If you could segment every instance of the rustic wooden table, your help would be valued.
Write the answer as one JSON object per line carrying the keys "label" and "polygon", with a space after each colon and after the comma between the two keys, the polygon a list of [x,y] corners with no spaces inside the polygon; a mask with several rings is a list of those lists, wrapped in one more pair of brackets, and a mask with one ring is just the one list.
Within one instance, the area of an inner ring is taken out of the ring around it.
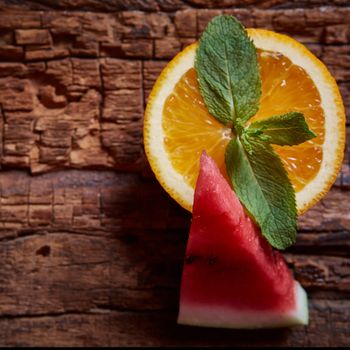
{"label": "rustic wooden table", "polygon": [[324,200],[300,219],[298,241],[285,255],[297,278],[307,290],[310,300],[310,326],[291,329],[255,331],[239,331],[193,328],[176,325],[179,285],[190,215],[168,197],[153,177],[143,153],[142,136],[143,111],[150,89],[163,66],[182,48],[196,39],[212,16],[225,12],[234,14],[247,26],[269,28],[289,34],[303,42],[326,63],[337,79],[349,112],[350,104],[350,2],[346,0],[331,1],[233,0],[210,1],[198,0],[71,0],[0,0],[0,152],[1,156],[0,191],[0,345],[14,346],[91,345],[179,345],[322,346],[350,345],[350,184],[349,147],[346,152],[343,168],[334,187]]}

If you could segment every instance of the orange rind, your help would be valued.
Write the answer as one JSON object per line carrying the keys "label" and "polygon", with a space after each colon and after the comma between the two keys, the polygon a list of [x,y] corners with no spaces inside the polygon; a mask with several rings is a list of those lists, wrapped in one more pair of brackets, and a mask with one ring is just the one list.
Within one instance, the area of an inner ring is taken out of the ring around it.
{"label": "orange rind", "polygon": [[[247,29],[247,33],[253,41],[257,49],[262,82],[262,92],[259,111],[250,121],[294,111],[302,112],[311,130],[316,133],[317,137],[297,146],[273,146],[281,158],[296,192],[298,214],[302,214],[318,202],[329,190],[335,181],[343,160],[345,141],[345,112],[341,96],[337,84],[325,65],[302,44],[288,36],[263,29]],[[200,155],[204,149],[215,160],[224,176],[227,176],[224,161],[225,148],[232,135],[229,128],[221,124],[209,114],[200,94],[194,65],[197,43],[193,43],[173,58],[160,74],[149,96],[144,118],[144,143],[146,154],[154,174],[167,193],[188,211],[192,210],[195,183],[198,175]]]}

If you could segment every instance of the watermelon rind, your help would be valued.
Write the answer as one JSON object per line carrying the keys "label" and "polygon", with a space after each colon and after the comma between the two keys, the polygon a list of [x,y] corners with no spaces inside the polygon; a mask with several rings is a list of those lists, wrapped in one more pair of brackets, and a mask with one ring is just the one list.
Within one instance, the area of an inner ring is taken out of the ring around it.
{"label": "watermelon rind", "polygon": [[265,310],[238,310],[231,307],[226,307],[223,305],[205,305],[191,301],[182,300],[180,307],[178,319],[178,324],[195,326],[219,328],[246,329],[274,328],[295,326],[308,324],[308,304],[306,292],[298,282],[294,280],[295,309],[287,311],[280,311],[276,310],[272,312]]}

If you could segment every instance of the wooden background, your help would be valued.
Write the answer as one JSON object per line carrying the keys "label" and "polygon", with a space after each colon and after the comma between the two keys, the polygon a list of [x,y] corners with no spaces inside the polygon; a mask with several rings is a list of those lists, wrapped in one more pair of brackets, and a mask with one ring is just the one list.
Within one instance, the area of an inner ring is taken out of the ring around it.
{"label": "wooden background", "polygon": [[154,178],[144,156],[142,140],[143,111],[151,87],[165,63],[187,44],[196,40],[210,18],[221,13],[235,14],[246,26],[268,28],[291,35],[303,42],[326,63],[338,81],[350,117],[350,2],[346,0],[246,0],[205,1],[201,0],[30,0],[0,0],[0,319],[0,345],[90,345],[179,345],[322,346],[350,345],[350,183],[349,150],[347,145],[343,168],[334,187],[324,200],[300,219],[298,241],[285,255],[297,278],[307,290],[310,300],[310,326],[292,329],[253,331],[239,331],[193,328],[176,325],[180,279],[190,215],[169,198]]}

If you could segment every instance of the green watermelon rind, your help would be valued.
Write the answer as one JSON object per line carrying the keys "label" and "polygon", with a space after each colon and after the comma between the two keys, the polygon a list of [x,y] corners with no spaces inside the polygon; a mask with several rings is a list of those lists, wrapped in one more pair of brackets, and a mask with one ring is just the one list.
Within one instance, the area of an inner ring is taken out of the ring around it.
{"label": "green watermelon rind", "polygon": [[177,323],[183,325],[218,328],[245,329],[278,328],[295,326],[300,325],[307,325],[309,320],[307,294],[300,284],[296,281],[294,281],[295,308],[287,311],[277,311],[271,312],[264,310],[242,310],[230,308],[222,305],[207,305],[197,304],[190,301],[182,300],[180,307]]}

